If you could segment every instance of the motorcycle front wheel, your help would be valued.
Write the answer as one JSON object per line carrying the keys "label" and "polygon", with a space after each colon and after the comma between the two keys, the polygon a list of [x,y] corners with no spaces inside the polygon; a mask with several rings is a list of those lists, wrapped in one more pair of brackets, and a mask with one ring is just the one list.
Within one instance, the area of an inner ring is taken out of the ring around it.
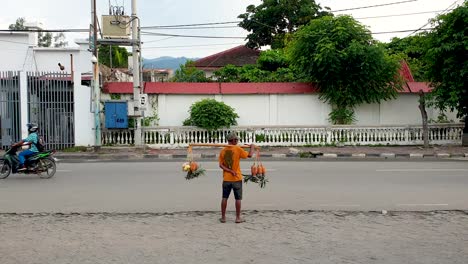
{"label": "motorcycle front wheel", "polygon": [[4,179],[8,177],[9,176],[11,172],[11,168],[10,164],[3,159],[0,159],[0,179]]}
{"label": "motorcycle front wheel", "polygon": [[40,177],[40,178],[47,179],[48,179],[54,176],[56,171],[56,166],[55,162],[52,158],[48,157],[46,158],[40,159],[38,163],[38,173]]}

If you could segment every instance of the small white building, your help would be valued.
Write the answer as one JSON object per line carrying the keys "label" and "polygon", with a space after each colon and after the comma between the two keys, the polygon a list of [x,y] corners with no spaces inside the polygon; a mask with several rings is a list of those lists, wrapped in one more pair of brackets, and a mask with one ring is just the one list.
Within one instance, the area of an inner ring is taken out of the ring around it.
{"label": "small white building", "polygon": [[[33,120],[29,120],[36,116],[35,109],[31,109],[32,100],[38,100],[37,91],[43,92],[43,100],[67,100],[74,106],[73,117],[68,116],[60,118],[73,125],[64,126],[57,123],[54,130],[66,130],[73,126],[73,144],[78,145],[94,145],[94,118],[91,112],[91,89],[89,85],[92,73],[91,52],[88,51],[89,47],[88,40],[75,40],[76,47],[51,48],[38,47],[37,38],[38,34],[34,32],[0,32],[0,76],[14,80],[2,86],[2,91],[5,95],[0,98],[0,115],[3,121],[16,122],[12,119],[21,119],[19,127],[22,131],[21,136],[25,135],[25,124]],[[33,79],[37,82],[43,82],[48,81],[52,83],[60,81],[62,86],[72,87],[68,93],[57,93],[56,87],[49,85],[48,92],[35,89],[34,96],[30,86]],[[18,94],[20,108],[15,110],[18,114],[10,116],[11,109],[16,109],[8,99],[12,97],[7,94]],[[3,124],[1,136],[5,136],[9,126]],[[53,131],[54,137],[60,136],[60,131]],[[26,25],[30,28],[34,28],[34,25]],[[61,98],[62,94],[70,96]],[[59,114],[60,109],[56,109]]]}

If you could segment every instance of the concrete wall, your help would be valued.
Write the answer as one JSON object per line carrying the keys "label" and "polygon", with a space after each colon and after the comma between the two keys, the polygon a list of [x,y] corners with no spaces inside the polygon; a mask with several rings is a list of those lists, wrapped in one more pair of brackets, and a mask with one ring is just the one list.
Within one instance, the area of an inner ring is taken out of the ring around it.
{"label": "concrete wall", "polygon": [[59,71],[58,62],[65,66],[65,72],[71,73],[70,60],[70,54],[73,54],[74,60],[74,70],[84,73],[88,73],[92,71],[91,57],[92,55],[88,50],[88,42],[84,40],[78,40],[75,42],[78,46],[70,48],[43,48],[37,47],[37,33],[0,33],[0,71]]}
{"label": "concrete wall", "polygon": [[[206,98],[211,98],[224,102],[235,109],[239,116],[238,126],[260,125],[315,126],[322,126],[329,125],[328,116],[331,110],[331,106],[320,101],[317,94],[272,94],[266,95],[262,94],[248,95],[187,95],[161,94],[159,95],[150,95],[150,100],[155,100],[157,103],[160,126],[180,126],[189,115],[189,108],[193,103]],[[412,94],[400,94],[397,99],[376,104],[361,105],[355,109],[356,117],[355,125],[398,125],[421,124],[421,117],[418,105],[418,95]],[[427,108],[429,119],[437,120],[438,110]],[[457,122],[456,113],[446,113],[449,120]]]}
{"label": "concrete wall", "polygon": [[0,71],[18,71],[29,65],[25,65],[27,55],[32,57],[32,47],[30,43],[30,39],[28,33],[0,33]]}

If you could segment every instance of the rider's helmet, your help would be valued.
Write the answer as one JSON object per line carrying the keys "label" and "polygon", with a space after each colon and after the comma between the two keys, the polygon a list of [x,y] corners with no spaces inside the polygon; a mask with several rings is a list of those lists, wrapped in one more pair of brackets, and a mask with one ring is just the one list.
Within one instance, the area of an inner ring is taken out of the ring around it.
{"label": "rider's helmet", "polygon": [[29,123],[27,124],[28,132],[31,133],[37,132],[38,128],[38,125],[33,123]]}

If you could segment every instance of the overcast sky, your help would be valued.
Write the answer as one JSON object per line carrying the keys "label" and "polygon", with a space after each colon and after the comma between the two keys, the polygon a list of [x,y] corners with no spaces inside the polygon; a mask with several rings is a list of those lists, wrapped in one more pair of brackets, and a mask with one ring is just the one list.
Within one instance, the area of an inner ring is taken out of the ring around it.
{"label": "overcast sky", "polygon": [[[259,5],[261,0],[137,0],[139,15],[141,19],[141,26],[173,25],[217,22],[236,21],[238,15],[245,12],[245,8],[251,4]],[[13,1],[2,1],[2,15],[0,19],[0,28],[5,29],[19,17],[25,17],[28,22],[41,21],[46,29],[71,28],[88,28],[90,21],[90,12],[91,0],[17,0]],[[151,36],[143,36],[143,57],[148,58],[166,56],[200,58],[245,43],[243,39],[248,33],[240,28],[212,29],[198,30],[154,30],[153,32],[172,34],[243,37],[239,39],[209,39]],[[340,12],[334,14],[350,14],[357,18],[444,10],[454,3],[461,4],[464,0],[417,0],[417,1],[387,6]],[[438,13],[433,13],[381,18],[357,19],[373,32],[381,32],[418,29]],[[406,0],[318,0],[322,7],[327,6],[334,10],[339,10],[351,8],[405,1]],[[388,41],[393,37],[404,37],[411,33],[393,33],[389,34],[374,34],[375,38],[381,41]],[[131,0],[110,0],[112,5],[124,6],[127,14],[131,14]],[[109,0],[97,0],[98,14],[108,14]],[[88,38],[86,33],[70,33],[66,35],[70,46],[74,45],[73,40],[77,38]]]}

